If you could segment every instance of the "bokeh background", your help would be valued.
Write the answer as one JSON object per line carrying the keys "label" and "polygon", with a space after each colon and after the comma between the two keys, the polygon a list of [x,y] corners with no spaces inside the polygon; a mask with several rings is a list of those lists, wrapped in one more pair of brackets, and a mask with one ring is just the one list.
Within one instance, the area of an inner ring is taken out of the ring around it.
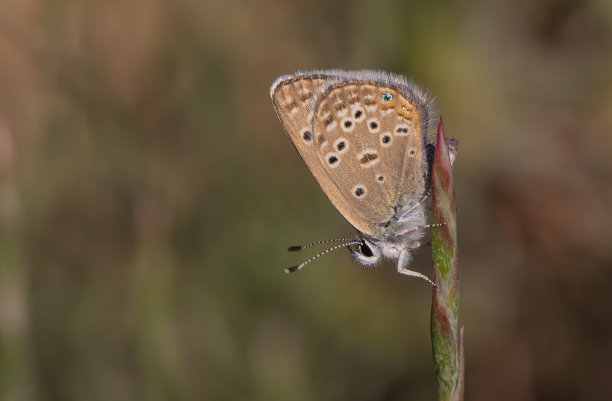
{"label": "bokeh background", "polygon": [[[354,233],[323,194],[283,132],[269,100],[269,85],[280,75],[310,68],[383,69],[410,75],[436,94],[448,136],[460,139],[460,153],[455,165],[462,278],[461,324],[465,326],[466,400],[612,400],[612,80],[612,4],[609,0],[323,1],[173,0],[80,1],[3,0],[0,9],[0,395],[5,400],[431,400],[437,397],[428,329],[432,289],[423,281],[399,276],[390,262],[372,270],[355,267],[347,251],[335,252],[291,277],[281,270],[313,254],[288,254],[285,246]],[[427,247],[419,252],[412,267],[431,275],[431,258]]]}

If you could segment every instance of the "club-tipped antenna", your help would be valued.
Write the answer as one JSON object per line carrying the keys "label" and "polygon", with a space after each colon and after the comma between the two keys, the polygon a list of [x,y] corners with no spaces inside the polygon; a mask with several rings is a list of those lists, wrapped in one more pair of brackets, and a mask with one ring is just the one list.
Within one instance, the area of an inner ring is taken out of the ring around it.
{"label": "club-tipped antenna", "polygon": [[349,238],[335,238],[337,239],[332,239],[317,241],[309,244],[292,246],[288,247],[288,251],[293,251],[291,252],[300,251],[307,248],[318,245],[333,242],[348,241],[352,241],[355,239]]}
{"label": "club-tipped antenna", "polygon": [[353,245],[357,245],[362,243],[362,241],[353,240],[353,241],[348,242],[334,246],[325,250],[321,252],[301,263],[297,265],[287,268],[284,270],[287,274],[295,272],[299,270],[309,263],[330,252],[340,248],[347,247]]}

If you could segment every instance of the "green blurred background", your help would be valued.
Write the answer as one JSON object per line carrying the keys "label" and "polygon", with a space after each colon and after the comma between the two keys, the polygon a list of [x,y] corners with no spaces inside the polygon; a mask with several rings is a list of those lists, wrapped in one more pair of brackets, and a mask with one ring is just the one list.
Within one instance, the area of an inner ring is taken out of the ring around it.
{"label": "green blurred background", "polygon": [[[354,233],[323,194],[282,130],[269,99],[269,86],[278,75],[314,68],[384,69],[412,76],[437,95],[447,134],[461,141],[455,169],[462,278],[461,324],[465,326],[467,400],[612,400],[612,212],[612,4],[609,0],[347,1],[199,1],[179,0],[65,1],[4,0],[0,9],[0,398],[13,400],[434,400],[436,392],[429,334],[430,287],[423,281],[399,276],[391,263],[372,270],[357,268],[346,251],[335,252],[293,276],[284,275],[281,270],[313,254],[287,254],[285,246]],[[430,249],[420,250],[412,267],[431,275]]]}

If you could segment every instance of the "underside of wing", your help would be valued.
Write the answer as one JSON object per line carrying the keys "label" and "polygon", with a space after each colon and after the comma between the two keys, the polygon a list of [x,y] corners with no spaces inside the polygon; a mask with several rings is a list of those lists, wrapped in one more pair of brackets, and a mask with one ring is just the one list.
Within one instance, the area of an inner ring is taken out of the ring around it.
{"label": "underside of wing", "polygon": [[347,219],[364,232],[377,232],[384,228],[394,215],[418,200],[425,190],[425,176],[428,167],[425,147],[428,142],[428,125],[433,105],[426,96],[411,90],[406,81],[395,82],[387,76],[367,76],[362,72],[356,77],[350,75],[337,78],[327,83],[325,91],[320,97],[316,106],[313,124],[317,154],[322,164],[348,205]]}
{"label": "underside of wing", "polygon": [[399,75],[378,71],[357,71],[324,70],[298,73],[281,77],[272,85],[271,94],[276,111],[287,134],[332,203],[353,226],[365,234],[374,235],[381,232],[392,217],[406,207],[425,191],[425,176],[428,168],[426,145],[434,143],[436,135],[430,130],[435,113],[433,100],[414,83]]}

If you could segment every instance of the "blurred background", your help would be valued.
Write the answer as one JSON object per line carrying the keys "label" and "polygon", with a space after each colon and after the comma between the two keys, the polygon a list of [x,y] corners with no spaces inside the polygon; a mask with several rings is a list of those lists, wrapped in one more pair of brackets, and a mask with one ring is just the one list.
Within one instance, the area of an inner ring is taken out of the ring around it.
{"label": "blurred background", "polygon": [[[282,131],[269,98],[269,86],[278,75],[314,68],[383,69],[412,76],[436,94],[448,136],[461,140],[455,169],[462,282],[461,324],[465,326],[466,400],[612,400],[612,212],[612,3],[607,0],[337,1],[281,2],[158,0],[84,1],[3,0],[0,11],[0,400],[433,400],[437,398],[429,334],[431,288],[421,280],[399,277],[391,262],[374,269],[357,268],[346,251],[335,252],[291,277],[281,271],[315,253],[288,254],[287,245],[354,234],[352,229],[333,208]],[[430,248],[420,250],[412,267],[431,276]]]}

